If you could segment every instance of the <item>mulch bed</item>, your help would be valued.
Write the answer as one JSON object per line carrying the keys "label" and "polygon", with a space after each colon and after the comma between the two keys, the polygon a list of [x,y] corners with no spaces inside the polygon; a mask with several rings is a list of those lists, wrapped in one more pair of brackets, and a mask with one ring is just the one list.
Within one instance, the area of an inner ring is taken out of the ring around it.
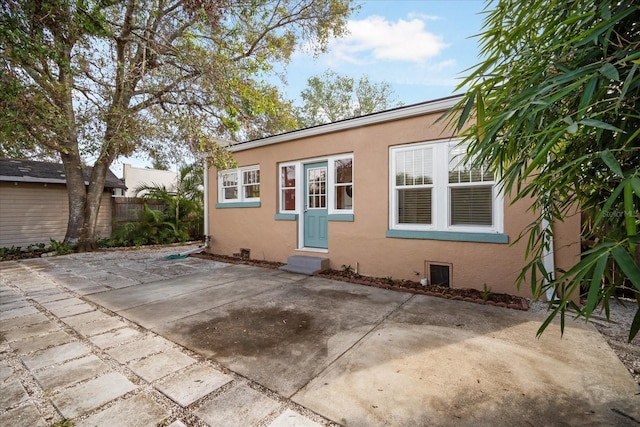
{"label": "mulch bed", "polygon": [[[350,272],[329,269],[316,274],[316,276],[345,282],[393,290],[463,301],[508,308],[519,310],[528,310],[528,305],[526,299],[521,297],[503,293],[484,292],[476,289],[458,288],[452,288],[431,285],[423,286],[418,282],[407,280],[397,280],[389,278],[384,278],[365,276]],[[190,256],[209,260],[235,264],[242,264],[274,269],[281,267],[284,263],[270,261],[250,259],[206,253],[190,254]]]}
{"label": "mulch bed", "polygon": [[503,293],[484,292],[476,289],[464,288],[451,288],[442,286],[430,285],[423,286],[418,282],[407,280],[397,280],[390,278],[383,278],[364,276],[355,273],[328,269],[317,274],[318,276],[335,280],[340,280],[352,283],[376,287],[380,288],[400,291],[474,303],[504,307],[519,310],[528,310],[528,305],[526,299],[521,297]]}
{"label": "mulch bed", "polygon": [[193,257],[215,261],[228,263],[233,264],[242,264],[274,269],[278,269],[280,267],[286,265],[283,263],[272,261],[260,260],[245,258],[214,254],[203,252],[199,253],[189,255]]}

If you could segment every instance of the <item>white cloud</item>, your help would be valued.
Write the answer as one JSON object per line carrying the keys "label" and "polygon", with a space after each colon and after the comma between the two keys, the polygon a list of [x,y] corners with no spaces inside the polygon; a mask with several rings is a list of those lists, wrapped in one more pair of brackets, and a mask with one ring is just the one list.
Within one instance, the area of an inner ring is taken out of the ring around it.
{"label": "white cloud", "polygon": [[424,63],[427,59],[438,55],[442,50],[448,46],[439,36],[425,30],[425,20],[432,17],[414,17],[408,20],[400,19],[395,22],[388,21],[385,17],[374,15],[361,20],[352,20],[348,22],[349,34],[344,38],[336,40],[330,48],[330,52],[340,60],[355,63],[369,62],[373,60],[392,61],[401,61],[419,63]]}
{"label": "white cloud", "polygon": [[441,17],[433,15],[423,14],[425,13],[410,12],[407,16],[408,16],[408,18],[412,19],[416,18],[425,21],[436,21],[442,19]]}

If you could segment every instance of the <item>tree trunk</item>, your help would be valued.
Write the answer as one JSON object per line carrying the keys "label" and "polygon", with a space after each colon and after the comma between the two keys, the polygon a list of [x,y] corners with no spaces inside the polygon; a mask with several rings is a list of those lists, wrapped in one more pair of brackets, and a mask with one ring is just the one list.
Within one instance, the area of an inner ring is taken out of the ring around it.
{"label": "tree trunk", "polygon": [[79,241],[85,221],[85,213],[86,189],[85,187],[81,161],[79,156],[72,153],[65,154],[61,152],[61,157],[64,167],[68,196],[69,214],[67,228],[64,242],[75,245]]}
{"label": "tree trunk", "polygon": [[81,234],[78,241],[77,252],[83,252],[92,251],[97,249],[97,239],[98,237],[96,232],[98,216],[102,198],[104,191],[104,186],[109,166],[103,159],[99,159],[94,166],[91,173],[84,207],[84,221]]}

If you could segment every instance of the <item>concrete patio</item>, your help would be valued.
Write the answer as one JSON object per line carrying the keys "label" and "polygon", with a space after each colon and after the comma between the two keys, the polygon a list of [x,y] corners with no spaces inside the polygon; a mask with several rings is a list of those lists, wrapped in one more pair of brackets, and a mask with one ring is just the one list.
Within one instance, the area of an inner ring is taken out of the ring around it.
{"label": "concrete patio", "polygon": [[[530,313],[361,286],[263,268],[219,263],[195,258],[169,260],[164,258],[172,250],[107,252],[0,263],[0,322],[2,361],[2,395],[12,395],[0,401],[0,424],[25,418],[15,418],[19,410],[37,419],[38,405],[29,406],[32,395],[40,394],[40,406],[50,404],[64,417],[77,420],[79,425],[106,425],[117,412],[126,425],[139,425],[135,418],[146,406],[150,425],[163,420],[174,425],[384,425],[403,426],[426,425],[637,425],[640,418],[640,389],[596,330],[583,322],[570,322],[562,339],[554,325],[539,339],[534,338],[543,316]],[[96,389],[111,390],[92,399],[81,399]],[[39,389],[20,393],[31,377]]]}

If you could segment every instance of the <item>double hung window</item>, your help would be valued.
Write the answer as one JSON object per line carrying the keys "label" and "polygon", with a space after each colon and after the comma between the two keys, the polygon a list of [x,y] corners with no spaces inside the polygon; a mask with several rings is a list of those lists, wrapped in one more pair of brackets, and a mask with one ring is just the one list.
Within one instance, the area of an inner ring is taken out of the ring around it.
{"label": "double hung window", "polygon": [[494,226],[493,203],[494,179],[493,173],[486,166],[482,165],[471,167],[469,163],[465,163],[466,146],[454,146],[449,149],[449,198],[450,202],[449,223],[453,226],[471,226],[475,225],[482,226]]}
{"label": "double hung window", "polygon": [[287,212],[295,212],[296,208],[296,165],[285,165],[280,167],[280,212],[286,213]]}
{"label": "double hung window", "polygon": [[398,230],[482,232],[501,232],[502,199],[497,192],[493,172],[484,166],[472,166],[466,158],[466,146],[456,141],[445,140],[394,147],[390,148],[390,228]]}
{"label": "double hung window", "polygon": [[431,225],[433,221],[433,147],[421,146],[395,151],[395,182],[397,205],[397,224]]}
{"label": "double hung window", "polygon": [[353,160],[352,156],[347,158],[341,158],[333,160],[334,172],[334,187],[333,210],[338,211],[353,211]]}
{"label": "double hung window", "polygon": [[258,166],[251,166],[231,170],[219,171],[218,187],[219,203],[250,202],[260,201],[260,170]]}

